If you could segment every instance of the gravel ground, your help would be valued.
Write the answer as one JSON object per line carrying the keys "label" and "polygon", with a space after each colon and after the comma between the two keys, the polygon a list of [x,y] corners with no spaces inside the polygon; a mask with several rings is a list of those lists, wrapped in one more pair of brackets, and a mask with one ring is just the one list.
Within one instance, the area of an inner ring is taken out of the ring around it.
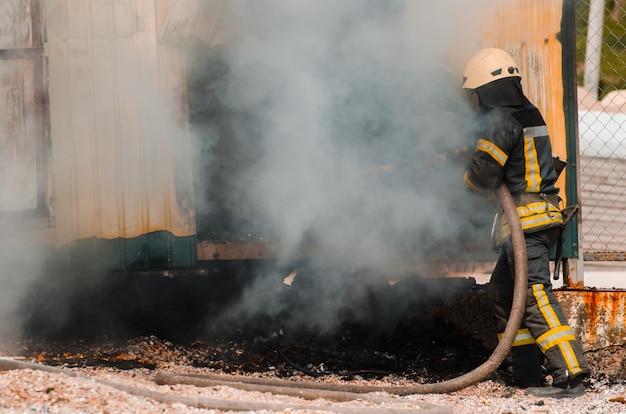
{"label": "gravel ground", "polygon": [[[56,373],[30,369],[0,371],[0,411],[10,413],[34,412],[95,414],[158,413],[223,413],[223,403],[238,404],[230,411],[268,413],[316,413],[320,412],[389,413],[393,409],[417,412],[466,414],[483,413],[511,414],[516,413],[626,413],[626,388],[623,382],[591,377],[586,384],[587,394],[576,398],[563,400],[526,396],[522,390],[506,386],[495,373],[491,379],[450,394],[411,395],[402,397],[383,393],[368,394],[380,400],[375,402],[363,399],[341,402],[319,399],[313,401],[295,397],[255,391],[246,391],[228,386],[197,387],[190,385],[158,385],[155,381],[156,373],[189,374],[207,374],[217,370],[172,364],[180,361],[180,355],[165,353],[157,346],[159,358],[150,360],[154,367],[123,369],[116,367],[68,367],[41,356],[29,358],[19,356],[11,359],[23,362],[36,363],[48,367],[55,365]],[[393,375],[376,380],[353,379],[350,383],[366,383],[370,385],[410,385],[416,383]],[[299,376],[295,380],[337,383],[346,381],[334,374],[321,379]],[[140,361],[145,355],[119,354],[118,361]],[[247,373],[248,376],[269,376],[265,374]],[[260,403],[270,404],[267,409],[259,408]],[[177,397],[188,398],[180,401],[167,401]],[[66,355],[69,360],[75,361],[75,355]]]}
{"label": "gravel ground", "polygon": [[[206,399],[223,400],[242,403],[244,407],[262,402],[277,404],[278,410],[257,410],[237,409],[236,412],[285,413],[295,413],[340,412],[345,407],[362,408],[363,414],[373,407],[383,408],[410,409],[416,411],[463,414],[486,413],[604,413],[608,414],[626,413],[624,384],[589,384],[585,395],[574,399],[559,400],[525,396],[522,390],[509,388],[500,383],[489,380],[448,395],[414,395],[399,397],[377,393],[378,396],[388,397],[391,401],[382,405],[360,400],[340,403],[326,400],[310,401],[298,398],[265,393],[244,391],[227,386],[207,387],[198,387],[187,385],[157,385],[153,382],[155,373],[151,370],[137,369],[122,371],[110,368],[72,369],[68,371],[80,374],[80,378],[27,369],[0,372],[0,407],[2,412],[15,413],[37,412],[60,413],[201,413],[221,413],[226,411],[215,409],[202,409],[178,402],[166,403],[147,397],[133,395],[108,385],[92,380],[97,379],[156,392],[165,396],[175,395]],[[184,367],[171,367],[169,372],[190,372]]]}
{"label": "gravel ground", "polygon": [[[326,337],[300,336],[271,324],[242,330],[227,326],[221,331],[233,334],[220,339],[210,335],[180,342],[151,336],[109,337],[87,340],[80,337],[56,342],[50,339],[22,339],[14,342],[0,336],[0,356],[21,363],[38,364],[56,372],[38,369],[0,370],[0,413],[30,413],[37,412],[79,414],[176,413],[221,413],[225,412],[288,413],[304,414],[329,412],[363,414],[379,414],[395,412],[474,414],[555,413],[626,414],[626,386],[624,380],[624,346],[588,353],[593,376],[585,382],[587,392],[581,397],[562,400],[526,396],[523,390],[508,387],[498,373],[494,373],[489,379],[454,393],[400,396],[383,393],[371,393],[353,400],[339,402],[320,398],[313,400],[258,391],[246,391],[226,384],[201,387],[177,384],[159,385],[155,380],[158,373],[203,375],[211,373],[223,373],[265,378],[286,378],[296,381],[405,386],[445,380],[469,371],[488,357],[488,349],[480,338],[488,337],[490,328],[480,317],[481,304],[472,302],[461,307],[477,312],[479,316],[447,312],[439,306],[434,319],[422,312],[417,312],[397,328],[379,337],[360,326],[344,326],[337,334]],[[478,323],[485,332],[473,329]],[[479,322],[467,325],[467,320]],[[449,326],[462,327],[457,331]]]}

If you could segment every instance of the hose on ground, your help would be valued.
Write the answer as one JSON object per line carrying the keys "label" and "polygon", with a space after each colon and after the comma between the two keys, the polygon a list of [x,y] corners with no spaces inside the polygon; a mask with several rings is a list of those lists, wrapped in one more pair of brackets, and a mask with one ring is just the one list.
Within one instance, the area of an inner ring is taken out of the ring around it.
{"label": "hose on ground", "polygon": [[[397,401],[387,398],[374,396],[366,399],[381,406],[355,407],[348,406],[277,403],[261,401],[241,401],[231,398],[212,398],[195,395],[181,395],[175,394],[170,391],[162,392],[145,387],[136,386],[80,374],[73,371],[39,364],[20,361],[0,357],[0,371],[28,369],[62,375],[114,388],[131,395],[149,399],[166,404],[182,404],[196,408],[225,411],[229,412],[234,411],[238,412],[261,411],[284,412],[294,410],[328,411],[332,413],[347,414],[409,414],[415,412],[415,408],[394,408],[390,405]],[[450,414],[451,410],[445,407],[431,406],[427,404],[419,404],[427,407],[425,412],[436,414]],[[331,401],[351,401],[359,397],[339,393],[335,393],[336,399],[330,398]],[[314,399],[306,393],[295,393],[290,395],[311,399]],[[277,395],[282,393],[274,391]]]}
{"label": "hose on ground", "polygon": [[[448,393],[460,390],[483,380],[493,373],[502,362],[508,353],[519,328],[525,310],[528,278],[527,257],[524,236],[513,199],[506,185],[501,184],[497,193],[509,222],[514,255],[515,273],[514,293],[511,312],[504,332],[497,346],[487,361],[468,373],[452,379],[436,383],[407,386],[377,386],[299,382],[276,379],[255,378],[227,375],[174,375],[158,372],[156,382],[162,384],[185,383],[206,386],[210,379],[220,380],[223,385],[231,385],[236,388],[238,383],[313,389],[330,391],[334,393],[341,392],[361,393],[382,392],[399,395],[439,393]],[[168,396],[154,391],[98,379],[91,379],[97,382],[114,387],[134,395],[145,396],[163,402],[179,402],[192,406],[206,408],[215,408],[228,410],[239,409],[239,407],[223,400],[214,400],[180,396]],[[0,358],[0,371],[14,369],[36,369],[76,377],[80,377],[76,373],[42,365],[16,361]],[[328,395],[331,400],[338,397],[349,398],[349,396]],[[284,408],[267,405],[261,409]],[[324,398],[324,393],[320,392],[319,397]]]}
{"label": "hose on ground", "polygon": [[487,361],[471,371],[458,377],[441,382],[408,386],[380,386],[300,382],[278,379],[256,378],[220,374],[198,375],[174,375],[163,373],[157,374],[157,382],[163,384],[183,383],[201,386],[215,385],[214,381],[221,381],[236,388],[238,383],[252,383],[262,386],[277,386],[314,389],[338,392],[363,393],[376,392],[386,392],[398,395],[441,393],[448,393],[457,391],[484,380],[498,368],[508,353],[521,323],[526,305],[528,270],[526,246],[523,232],[514,201],[505,183],[498,187],[497,193],[509,223],[511,234],[514,257],[515,273],[514,292],[511,312],[504,332],[498,344]]}

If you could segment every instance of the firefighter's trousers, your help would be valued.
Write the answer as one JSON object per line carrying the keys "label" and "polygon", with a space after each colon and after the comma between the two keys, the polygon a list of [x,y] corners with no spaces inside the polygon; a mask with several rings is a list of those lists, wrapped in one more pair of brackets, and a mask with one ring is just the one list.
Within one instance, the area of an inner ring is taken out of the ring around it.
{"label": "firefighter's trousers", "polygon": [[[560,307],[553,294],[550,279],[550,270],[549,249],[557,240],[560,228],[552,228],[525,235],[528,263],[528,288],[525,314],[510,352],[514,377],[519,385],[533,386],[542,381],[541,365],[543,361],[555,384],[565,382],[569,378],[590,373],[581,348]],[[498,332],[504,332],[512,304],[514,284],[514,254],[509,241],[501,246],[498,260],[488,287],[488,300],[497,319]]]}

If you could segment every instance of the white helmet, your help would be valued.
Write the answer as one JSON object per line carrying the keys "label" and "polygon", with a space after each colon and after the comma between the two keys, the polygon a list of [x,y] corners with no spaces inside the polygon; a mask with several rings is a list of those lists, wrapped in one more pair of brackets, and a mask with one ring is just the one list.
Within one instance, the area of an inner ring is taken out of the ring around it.
{"label": "white helmet", "polygon": [[487,48],[481,50],[472,57],[467,64],[464,71],[463,84],[463,89],[475,89],[496,80],[504,78],[513,77],[521,78],[518,66],[511,56],[502,49],[494,48]]}

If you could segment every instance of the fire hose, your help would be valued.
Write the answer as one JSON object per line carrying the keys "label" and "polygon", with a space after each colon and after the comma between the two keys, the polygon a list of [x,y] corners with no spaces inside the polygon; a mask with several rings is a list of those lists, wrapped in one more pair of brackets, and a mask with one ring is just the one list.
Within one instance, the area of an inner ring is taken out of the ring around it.
{"label": "fire hose", "polygon": [[272,392],[270,387],[283,387],[315,389],[320,391],[318,397],[325,398],[322,391],[333,392],[358,393],[383,392],[398,395],[441,393],[448,393],[460,390],[483,380],[493,373],[501,364],[509,352],[522,320],[526,305],[528,272],[527,255],[524,235],[514,201],[505,183],[499,186],[497,193],[504,211],[509,221],[514,255],[515,274],[514,291],[511,312],[504,332],[498,344],[487,361],[468,373],[452,379],[435,383],[406,386],[379,386],[344,384],[309,383],[278,379],[256,378],[221,374],[199,375],[176,375],[164,373],[157,374],[156,381],[162,384],[188,384],[200,386],[213,386],[226,383],[235,387],[239,384],[256,384],[260,390],[266,387],[265,391]]}
{"label": "fire hose", "polygon": [[[317,390],[313,396],[309,393],[308,398],[325,398],[331,400],[345,400],[353,398],[345,393],[363,394],[374,392],[386,392],[390,394],[401,395],[439,393],[449,393],[460,390],[483,380],[493,373],[503,361],[508,353],[522,321],[526,303],[528,271],[526,250],[524,236],[513,199],[506,185],[500,184],[497,193],[504,211],[509,220],[514,255],[515,273],[514,291],[511,311],[503,335],[488,360],[473,370],[456,378],[436,383],[405,386],[378,386],[298,382],[287,380],[248,377],[220,374],[198,375],[177,375],[165,373],[158,373],[155,380],[160,384],[186,384],[202,386],[229,385],[236,388],[246,384],[249,391],[251,385],[257,385],[251,390],[281,393],[276,387]],[[23,369],[34,369],[72,376],[80,376],[73,372],[43,365],[1,358],[0,363],[0,370]],[[156,392],[98,379],[93,380],[103,384],[112,386],[135,395],[147,396],[165,402],[173,402],[172,398]],[[192,406],[207,407],[219,407],[230,411],[234,406],[221,406],[225,401],[196,401],[188,401],[182,396],[178,396],[176,401]],[[294,391],[298,396],[303,394]]]}
{"label": "fire hose", "polygon": [[488,360],[470,372],[453,379],[437,383],[419,385],[415,387],[415,393],[446,393],[459,390],[483,380],[494,372],[503,361],[509,352],[522,320],[526,306],[528,271],[527,255],[524,235],[514,202],[506,184],[502,183],[498,188],[497,194],[509,222],[514,256],[515,279],[512,306],[505,330],[498,344]]}

